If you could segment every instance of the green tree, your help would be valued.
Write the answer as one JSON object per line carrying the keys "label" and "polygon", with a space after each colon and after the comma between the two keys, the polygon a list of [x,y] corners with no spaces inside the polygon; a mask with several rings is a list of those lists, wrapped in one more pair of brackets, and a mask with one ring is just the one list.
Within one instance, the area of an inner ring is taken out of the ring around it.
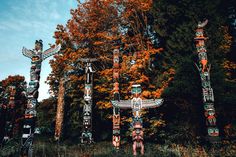
{"label": "green tree", "polygon": [[[181,0],[177,1],[171,0],[161,0],[156,2],[155,0],[151,13],[154,25],[154,28],[159,38],[159,43],[164,52],[160,54],[161,61],[160,64],[167,63],[166,65],[176,70],[176,72],[173,81],[165,91],[163,97],[165,97],[166,102],[165,117],[167,120],[167,124],[174,124],[179,126],[187,124],[190,128],[190,130],[186,130],[185,134],[181,135],[186,136],[185,140],[189,140],[188,136],[190,135],[194,138],[199,135],[203,135],[205,130],[201,129],[204,124],[203,116],[203,108],[202,104],[200,79],[198,75],[198,72],[194,66],[194,62],[197,62],[197,57],[193,39],[195,35],[195,31],[198,21],[209,20],[208,24],[205,28],[205,34],[209,38],[206,43],[209,63],[212,65],[211,74],[211,81],[215,96],[215,105],[218,116],[217,118],[220,129],[223,133],[223,126],[227,124],[223,120],[228,118],[223,114],[231,112],[230,109],[225,110],[226,106],[233,107],[232,103],[236,101],[233,95],[235,89],[235,85],[227,83],[225,69],[223,65],[231,46],[230,36],[227,27],[229,26],[227,22],[229,15],[225,11],[234,2],[228,3],[221,0],[211,1],[199,0],[201,1],[187,0]],[[167,130],[176,135],[183,131],[180,126],[175,128],[176,129],[171,128]],[[178,129],[177,132],[170,131]]]}

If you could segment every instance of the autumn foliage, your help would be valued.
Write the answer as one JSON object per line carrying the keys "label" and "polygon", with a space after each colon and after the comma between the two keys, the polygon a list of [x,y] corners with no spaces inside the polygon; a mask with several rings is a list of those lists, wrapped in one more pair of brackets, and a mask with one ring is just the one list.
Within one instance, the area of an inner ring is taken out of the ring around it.
{"label": "autumn foliage", "polygon": [[[2,86],[3,94],[0,100],[1,101],[0,104],[7,105],[10,99],[9,97],[10,91],[9,87],[11,86],[15,86],[16,92],[14,96],[15,105],[13,109],[11,111],[10,109],[7,111],[12,113],[7,113],[7,116],[11,115],[13,127],[13,133],[12,131],[13,137],[16,137],[20,135],[21,128],[22,126],[24,110],[26,102],[26,98],[25,94],[26,90],[26,85],[25,78],[22,76],[18,75],[12,76],[10,75],[5,79],[1,81],[0,82]],[[5,127],[1,126],[5,123],[3,121],[5,118],[3,113],[2,115],[2,106],[0,106],[0,119],[1,119],[0,123],[0,127],[3,128]],[[3,129],[1,129],[1,137],[5,135],[2,134]],[[2,102],[2,100],[4,97],[5,95],[6,100]]]}
{"label": "autumn foliage", "polygon": [[[207,43],[209,62],[213,67],[211,72],[212,78],[212,83],[216,100],[216,110],[223,107],[228,98],[222,99],[225,96],[221,94],[226,90],[224,86],[217,86],[225,81],[233,82],[235,81],[233,73],[236,64],[226,56],[231,52],[232,42],[232,37],[225,21],[226,16],[222,11],[220,6],[223,1],[217,1],[213,3],[202,1],[198,3],[192,0],[184,1],[159,0],[161,1],[143,0],[88,0],[83,3],[79,3],[76,9],[71,10],[72,17],[65,26],[58,25],[55,34],[56,43],[62,43],[61,53],[55,57],[50,63],[52,68],[52,72],[48,78],[51,93],[58,97],[58,87],[60,79],[65,76],[66,72],[73,71],[66,83],[65,100],[65,124],[67,131],[78,132],[73,135],[67,135],[78,137],[78,133],[81,128],[84,82],[84,63],[77,61],[80,58],[97,58],[98,60],[93,63],[93,69],[97,71],[94,76],[94,97],[93,118],[97,119],[94,125],[94,130],[97,135],[102,135],[104,139],[108,138],[111,134],[112,124],[111,126],[112,106],[110,102],[113,96],[112,91],[113,86],[112,73],[113,58],[112,51],[117,47],[120,51],[121,68],[120,71],[120,87],[121,99],[130,99],[131,95],[130,90],[132,84],[137,83],[141,84],[142,88],[142,97],[145,99],[165,97],[165,101],[164,105],[158,109],[143,111],[144,123],[148,137],[154,139],[158,138],[159,127],[167,126],[164,136],[169,138],[169,134],[179,141],[183,136],[185,140],[196,136],[200,133],[199,129],[206,125],[200,120],[204,113],[201,114],[202,105],[201,91],[198,72],[194,66],[197,57],[195,51],[193,40],[198,20],[200,21],[207,17],[211,18],[209,24],[206,28],[206,36],[210,37]],[[128,130],[131,119],[131,115],[130,111],[121,111],[121,120],[122,128]],[[96,129],[102,126],[103,130]],[[224,121],[219,118],[219,122]],[[130,131],[125,133],[129,135]],[[178,123],[181,127],[176,126]],[[215,7],[207,7],[211,5]],[[231,103],[233,99],[230,98]]]}
{"label": "autumn foliage", "polygon": [[[174,75],[174,69],[167,70],[161,77],[157,76],[157,72],[153,66],[153,62],[158,62],[156,56],[164,50],[153,43],[153,31],[149,23],[149,16],[148,12],[153,4],[152,0],[139,1],[135,0],[108,0],[104,1],[98,0],[91,0],[78,5],[78,8],[71,11],[72,18],[68,21],[66,26],[58,25],[57,30],[55,33],[56,42],[62,44],[62,50],[60,55],[56,56],[51,62],[52,72],[48,78],[48,82],[51,86],[51,90],[54,94],[58,94],[58,83],[64,72],[69,70],[80,71],[84,64],[75,60],[82,58],[96,58],[99,60],[93,64],[93,68],[97,71],[94,77],[94,95],[95,115],[99,114],[102,121],[111,121],[112,106],[110,102],[112,98],[112,88],[113,84],[112,77],[112,68],[113,60],[112,51],[116,48],[120,49],[121,66],[120,73],[120,87],[122,99],[130,99],[130,88],[133,83],[138,83],[142,85],[144,98],[159,98],[164,89],[172,79]],[[71,78],[68,84],[78,84],[72,88],[70,94],[70,102],[76,106],[82,107],[84,82],[83,72],[69,77]],[[155,127],[159,119],[155,113],[156,120],[148,121]],[[131,114],[125,111],[121,111],[124,117],[131,117]],[[157,78],[160,77],[158,80],[161,84],[157,87]],[[130,118],[122,118],[129,123]],[[76,98],[77,105],[74,103]]]}

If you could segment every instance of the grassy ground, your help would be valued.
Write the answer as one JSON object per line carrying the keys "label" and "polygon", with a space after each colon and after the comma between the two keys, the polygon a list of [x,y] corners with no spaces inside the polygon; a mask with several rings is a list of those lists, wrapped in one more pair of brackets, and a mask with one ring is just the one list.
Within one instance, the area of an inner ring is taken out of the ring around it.
{"label": "grassy ground", "polygon": [[[35,148],[35,156],[40,157],[50,157],[52,156],[59,157],[111,157],[115,156],[120,157],[129,157],[133,156],[132,153],[132,145],[130,144],[123,144],[119,152],[117,153],[113,150],[110,142],[101,142],[89,146],[81,145],[72,145],[74,146],[62,145],[59,146],[55,145],[42,143],[38,143],[36,147]],[[193,146],[185,146],[177,145],[173,144],[169,146],[163,145],[154,144],[146,143],[145,146],[145,157],[213,157],[214,152],[213,151],[203,147],[199,146],[191,147]],[[218,152],[218,156],[223,157],[231,157],[236,156],[236,145],[231,144],[227,144],[222,147],[221,148]]]}
{"label": "grassy ground", "polygon": [[[87,146],[79,144],[79,145],[58,144],[53,142],[42,140],[36,140],[34,146],[34,156],[37,157],[132,157],[132,144],[123,144],[119,152],[117,154],[112,148],[111,142],[101,142],[97,143]],[[205,147],[199,146],[185,146],[173,144],[171,145],[162,145],[150,143],[145,143],[145,157],[214,157],[213,152]],[[218,156],[223,157],[236,157],[236,143],[223,142],[222,146],[218,151]],[[17,149],[18,146],[14,145],[9,145],[0,151],[0,156],[4,157],[9,156],[13,157],[18,156]]]}

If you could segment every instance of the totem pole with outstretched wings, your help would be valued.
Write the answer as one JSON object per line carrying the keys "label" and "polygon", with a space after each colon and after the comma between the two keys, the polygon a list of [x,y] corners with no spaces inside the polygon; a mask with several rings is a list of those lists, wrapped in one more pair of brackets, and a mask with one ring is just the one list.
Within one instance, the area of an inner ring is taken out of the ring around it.
{"label": "totem pole with outstretched wings", "polygon": [[42,61],[51,56],[59,52],[61,45],[58,45],[49,49],[45,51],[43,51],[43,45],[42,40],[36,40],[35,45],[35,49],[31,50],[27,50],[24,46],[22,50],[23,55],[31,59],[30,80],[29,85],[27,89],[27,104],[24,116],[24,120],[23,131],[21,142],[21,155],[23,156],[27,155],[27,156],[31,157],[33,153],[33,140],[35,128],[36,116],[36,107],[38,103],[38,95],[39,83],[40,79],[41,65]]}

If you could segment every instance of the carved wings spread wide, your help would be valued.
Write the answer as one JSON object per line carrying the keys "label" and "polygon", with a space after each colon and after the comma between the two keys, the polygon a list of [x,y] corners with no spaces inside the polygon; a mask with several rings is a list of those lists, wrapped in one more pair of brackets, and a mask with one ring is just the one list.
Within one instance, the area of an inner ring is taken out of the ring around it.
{"label": "carved wings spread wide", "polygon": [[50,48],[46,50],[42,53],[42,56],[43,60],[59,52],[57,51],[60,51],[61,47],[61,45],[60,44],[55,47],[53,48]]}
{"label": "carved wings spread wide", "polygon": [[[142,100],[142,108],[153,108],[158,107],[162,105],[164,101],[163,99],[145,99],[147,100]],[[122,109],[125,109],[132,108],[131,100],[121,100],[119,101],[111,101],[111,102],[114,107],[118,107]]]}
{"label": "carved wings spread wide", "polygon": [[164,101],[163,99],[145,99],[147,100],[142,100],[142,108],[153,108],[158,107],[162,105]]}
{"label": "carved wings spread wide", "polygon": [[28,48],[23,47],[22,52],[23,55],[31,59],[32,59],[32,57],[34,54],[35,53],[31,50],[26,49]]}
{"label": "carved wings spread wide", "polygon": [[127,109],[132,108],[131,104],[131,100],[122,100],[118,101],[111,101],[112,105],[115,107],[122,108],[123,109]]}

